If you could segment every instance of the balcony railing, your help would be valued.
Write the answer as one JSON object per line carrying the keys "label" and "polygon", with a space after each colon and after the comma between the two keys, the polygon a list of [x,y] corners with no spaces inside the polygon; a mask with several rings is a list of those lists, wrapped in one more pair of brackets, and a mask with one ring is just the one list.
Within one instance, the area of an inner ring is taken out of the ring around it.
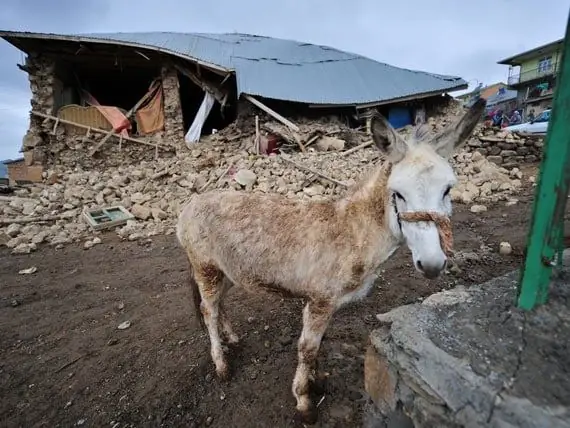
{"label": "balcony railing", "polygon": [[514,73],[508,76],[508,85],[515,85],[529,81],[542,78],[544,77],[551,76],[556,74],[560,66],[560,62],[550,63],[550,67],[546,68],[539,67],[521,72]]}

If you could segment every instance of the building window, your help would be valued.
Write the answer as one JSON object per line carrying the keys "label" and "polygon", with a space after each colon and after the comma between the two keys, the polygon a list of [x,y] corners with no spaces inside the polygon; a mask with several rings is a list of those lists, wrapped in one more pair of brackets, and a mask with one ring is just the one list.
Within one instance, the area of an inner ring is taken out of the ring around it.
{"label": "building window", "polygon": [[552,57],[550,56],[548,57],[544,57],[539,60],[538,65],[538,71],[539,73],[543,73],[551,71],[552,67]]}

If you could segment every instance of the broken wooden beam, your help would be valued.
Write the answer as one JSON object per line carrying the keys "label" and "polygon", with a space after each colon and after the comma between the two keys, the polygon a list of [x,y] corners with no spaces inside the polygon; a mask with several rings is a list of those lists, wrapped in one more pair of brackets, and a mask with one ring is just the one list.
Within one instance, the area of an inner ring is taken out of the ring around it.
{"label": "broken wooden beam", "polygon": [[70,215],[64,213],[64,214],[44,216],[40,217],[27,217],[11,218],[13,219],[7,218],[0,218],[0,225],[18,224],[35,223],[54,221],[58,220],[71,218],[76,215]]}
{"label": "broken wooden beam", "polygon": [[258,100],[247,94],[243,94],[244,98],[282,123],[294,131],[299,132],[300,128],[296,125],[270,108]]}
{"label": "broken wooden beam", "polygon": [[375,142],[371,140],[371,141],[366,142],[359,145],[341,153],[340,156],[346,156],[355,152],[359,150],[373,145],[374,143]]}
{"label": "broken wooden beam", "polygon": [[[31,114],[36,116],[45,118],[46,121],[53,120],[59,120],[59,124],[60,123],[66,124],[95,132],[101,133],[106,135],[113,131],[108,131],[103,129],[97,128],[92,127],[68,120],[58,118],[54,116],[34,111],[30,111]],[[155,147],[157,144],[131,137],[123,137],[123,140],[125,140],[141,144],[150,146]],[[159,148],[165,151],[170,151],[174,150],[174,147],[162,145],[158,145]],[[113,134],[111,135],[118,138],[121,134]]]}
{"label": "broken wooden beam", "polygon": [[181,73],[187,77],[195,84],[201,88],[204,92],[208,92],[212,94],[217,101],[223,106],[224,106],[227,101],[227,91],[224,91],[216,87],[214,83],[206,81],[190,70],[180,65],[174,64],[175,68]]}
{"label": "broken wooden beam", "polygon": [[342,187],[347,188],[347,184],[340,181],[334,179],[328,176],[323,173],[298,163],[289,158],[281,153],[280,158],[289,163],[290,163],[298,168],[319,176],[324,179]]}

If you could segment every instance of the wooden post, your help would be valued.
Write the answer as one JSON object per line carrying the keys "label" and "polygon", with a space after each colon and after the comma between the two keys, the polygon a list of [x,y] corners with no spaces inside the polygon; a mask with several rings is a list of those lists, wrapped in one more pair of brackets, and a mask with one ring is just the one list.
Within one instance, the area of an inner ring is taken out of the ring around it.
{"label": "wooden post", "polygon": [[540,168],[538,184],[535,195],[531,227],[529,234],[526,259],[523,267],[518,297],[518,306],[528,311],[539,305],[546,303],[552,270],[556,263],[555,256],[562,253],[561,247],[564,225],[564,217],[570,186],[570,17],[568,18],[562,56],[562,63],[558,78],[558,84],[554,97],[552,113],[545,140],[543,157]]}
{"label": "wooden post", "polygon": [[255,142],[255,151],[256,155],[259,155],[260,139],[259,121],[259,117],[257,114],[255,117],[255,127],[256,131]]}

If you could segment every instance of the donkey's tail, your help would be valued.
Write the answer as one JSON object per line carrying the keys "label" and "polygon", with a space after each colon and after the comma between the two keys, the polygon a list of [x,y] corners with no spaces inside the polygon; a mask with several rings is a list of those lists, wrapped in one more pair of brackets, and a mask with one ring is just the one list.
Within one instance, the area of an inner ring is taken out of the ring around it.
{"label": "donkey's tail", "polygon": [[206,327],[201,308],[202,299],[200,294],[199,287],[196,281],[194,276],[194,272],[191,263],[189,269],[189,285],[191,289],[194,307],[195,315],[199,323],[202,330],[206,332]]}

